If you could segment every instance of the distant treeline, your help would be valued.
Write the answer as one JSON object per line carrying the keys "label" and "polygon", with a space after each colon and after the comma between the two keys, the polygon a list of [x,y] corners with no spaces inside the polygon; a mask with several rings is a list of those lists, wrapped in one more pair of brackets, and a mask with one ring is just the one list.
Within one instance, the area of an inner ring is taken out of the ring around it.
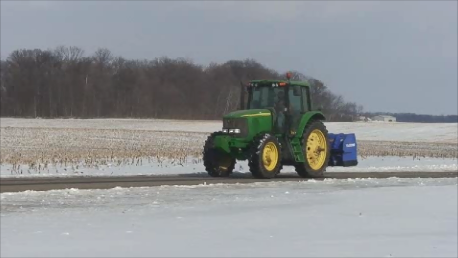
{"label": "distant treeline", "polygon": [[409,122],[430,123],[457,123],[458,121],[458,116],[456,115],[428,115],[424,114],[406,113],[398,113],[376,112],[372,112],[370,113],[368,112],[361,115],[371,118],[369,117],[372,117],[378,115],[387,115],[395,117],[397,122]]}
{"label": "distant treeline", "polygon": [[[152,60],[131,60],[120,57],[114,57],[108,49],[99,49],[92,56],[86,57],[83,50],[77,47],[59,47],[53,50],[25,49],[15,51],[5,60],[1,60],[1,97],[0,116],[19,117],[65,118],[158,118],[181,119],[220,119],[222,115],[239,108],[240,81],[246,82],[251,79],[266,79],[285,78],[284,74],[267,68],[253,60],[234,60],[221,64],[213,63],[205,67],[184,59],[157,58]],[[333,93],[320,81],[293,71],[294,79],[308,79],[313,85],[312,92],[315,103],[320,103],[315,108],[321,108],[331,121],[352,121],[363,108],[357,104],[344,101],[342,97]]]}

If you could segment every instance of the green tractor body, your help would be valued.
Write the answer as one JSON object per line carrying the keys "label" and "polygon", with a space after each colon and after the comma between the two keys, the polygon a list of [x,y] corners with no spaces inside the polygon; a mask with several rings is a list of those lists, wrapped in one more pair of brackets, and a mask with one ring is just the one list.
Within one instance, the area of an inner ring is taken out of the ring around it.
{"label": "green tractor body", "polygon": [[216,177],[223,177],[231,174],[237,160],[247,160],[252,174],[257,178],[271,178],[276,176],[280,171],[283,165],[290,165],[295,167],[297,173],[303,177],[322,177],[331,157],[331,146],[328,140],[328,132],[322,121],[326,119],[323,113],[313,109],[310,94],[310,86],[307,82],[293,81],[287,80],[252,80],[245,87],[248,94],[246,101],[242,88],[241,109],[230,113],[223,116],[223,125],[221,131],[212,133],[205,143],[203,154],[204,164],[209,175]]}

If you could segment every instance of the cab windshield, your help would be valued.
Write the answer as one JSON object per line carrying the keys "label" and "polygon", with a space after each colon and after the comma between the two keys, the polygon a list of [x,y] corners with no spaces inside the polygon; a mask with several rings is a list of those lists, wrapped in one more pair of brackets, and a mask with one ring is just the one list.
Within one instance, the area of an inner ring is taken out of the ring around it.
{"label": "cab windshield", "polygon": [[258,109],[275,108],[279,102],[284,102],[283,96],[285,92],[284,88],[280,87],[252,87],[250,96],[248,100],[248,109]]}

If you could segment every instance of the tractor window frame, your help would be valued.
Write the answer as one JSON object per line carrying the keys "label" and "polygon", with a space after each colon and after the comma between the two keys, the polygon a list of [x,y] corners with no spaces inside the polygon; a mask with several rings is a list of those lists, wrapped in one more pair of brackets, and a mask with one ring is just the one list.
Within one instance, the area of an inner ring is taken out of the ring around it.
{"label": "tractor window frame", "polygon": [[308,87],[302,87],[302,110],[303,108],[302,112],[305,113],[311,111],[311,106],[310,91]]}
{"label": "tractor window frame", "polygon": [[[291,85],[288,91],[289,91],[288,95],[290,108],[293,109],[293,106],[295,107],[296,107],[296,112],[302,113],[303,111],[303,99],[301,87],[296,85]],[[294,96],[294,88],[300,89],[299,90],[300,94],[301,92],[300,96]],[[291,102],[292,98],[296,98],[296,101],[294,101],[295,104],[293,105],[293,104],[292,100]],[[297,103],[297,100],[299,100],[299,103]],[[294,110],[290,110],[290,112],[292,111]]]}

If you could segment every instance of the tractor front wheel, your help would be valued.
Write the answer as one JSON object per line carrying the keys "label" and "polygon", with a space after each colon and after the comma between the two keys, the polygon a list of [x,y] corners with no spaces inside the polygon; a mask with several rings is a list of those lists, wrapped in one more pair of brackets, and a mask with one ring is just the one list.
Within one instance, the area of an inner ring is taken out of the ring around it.
{"label": "tractor front wheel", "polygon": [[304,177],[319,178],[323,177],[330,158],[330,148],[328,140],[328,132],[325,126],[321,121],[316,120],[309,123],[304,130],[302,143],[305,161],[304,163],[298,163],[295,165],[295,169],[299,176]]}
{"label": "tractor front wheel", "polygon": [[280,144],[276,137],[270,134],[266,133],[258,136],[254,139],[250,150],[250,154],[249,163],[250,171],[255,178],[267,179],[275,177],[279,173],[281,166],[281,156],[282,158],[281,148]]}
{"label": "tractor front wheel", "polygon": [[203,155],[203,162],[206,170],[209,175],[213,177],[228,177],[232,172],[235,166],[236,160],[227,153],[215,148],[214,139],[219,133],[212,133],[207,139],[204,146]]}

